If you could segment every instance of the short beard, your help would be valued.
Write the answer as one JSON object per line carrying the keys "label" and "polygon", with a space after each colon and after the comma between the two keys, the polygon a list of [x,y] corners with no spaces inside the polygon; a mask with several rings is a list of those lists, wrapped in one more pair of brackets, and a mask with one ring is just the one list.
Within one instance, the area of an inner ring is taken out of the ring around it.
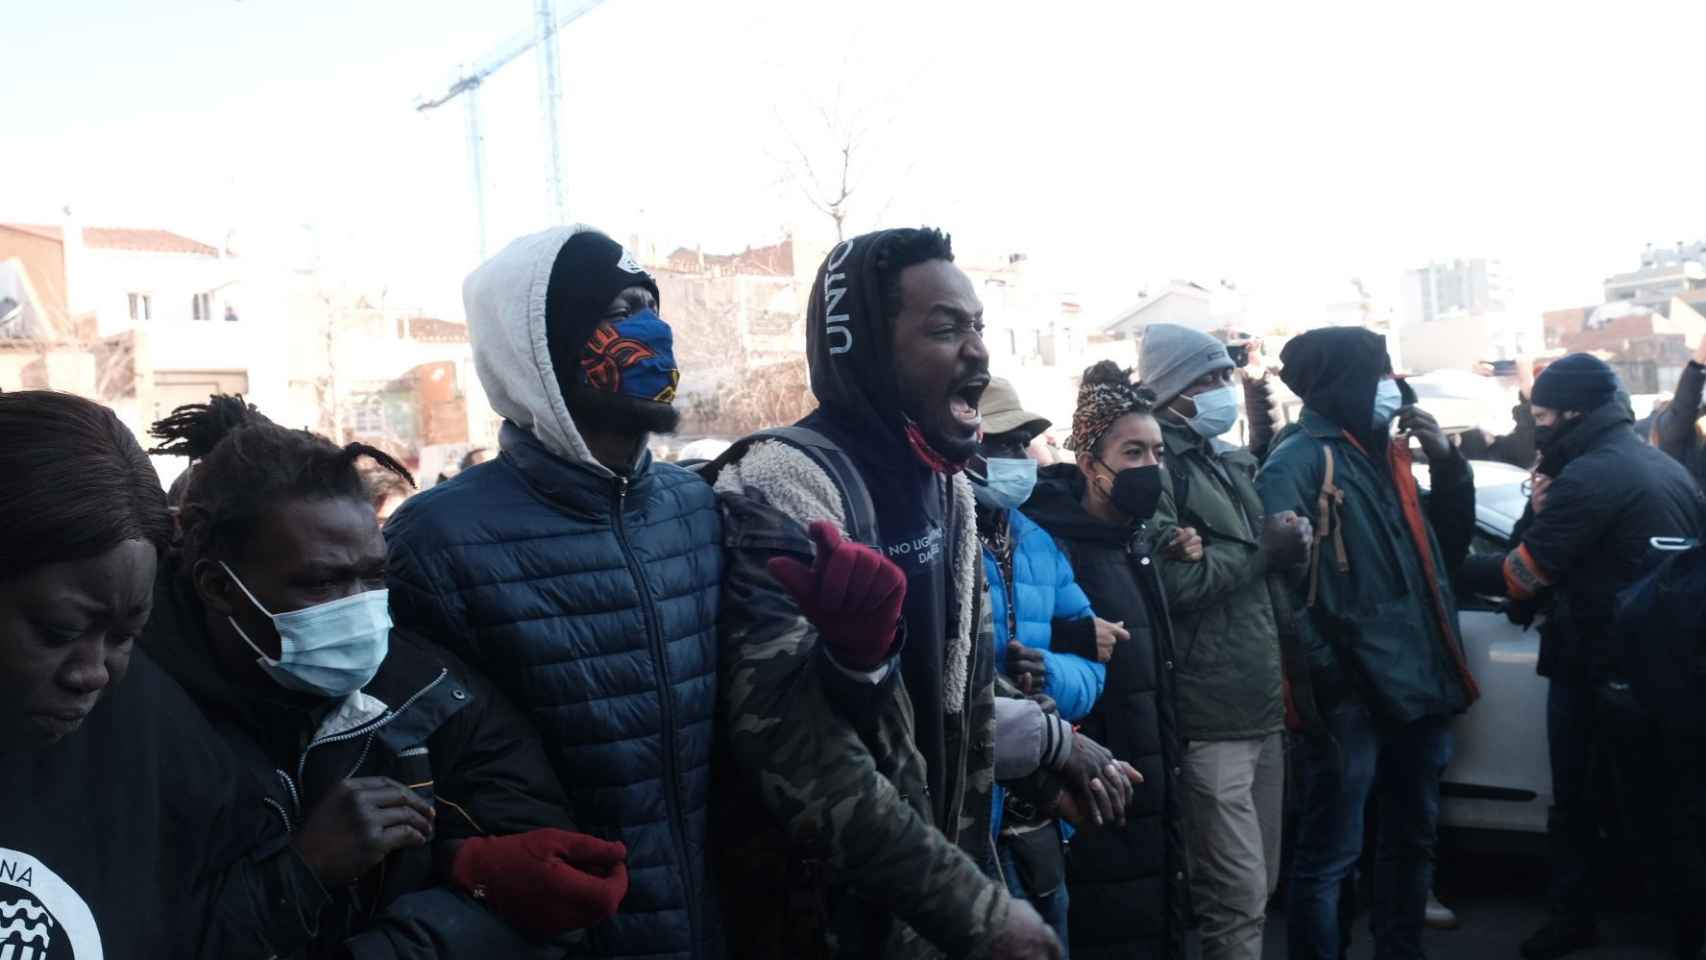
{"label": "short beard", "polygon": [[647,434],[669,434],[675,431],[681,418],[680,412],[670,403],[646,400],[596,389],[582,384],[574,384],[564,391],[565,402],[582,434],[593,431],[637,438]]}
{"label": "short beard", "polygon": [[964,439],[951,439],[926,434],[925,441],[944,459],[953,464],[963,464],[980,451],[980,445],[975,435]]}

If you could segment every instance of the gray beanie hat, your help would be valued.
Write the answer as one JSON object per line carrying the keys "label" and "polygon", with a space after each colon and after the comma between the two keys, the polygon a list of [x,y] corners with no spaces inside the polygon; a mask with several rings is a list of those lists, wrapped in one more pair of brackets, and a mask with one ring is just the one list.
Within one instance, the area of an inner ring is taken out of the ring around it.
{"label": "gray beanie hat", "polygon": [[1225,346],[1212,335],[1176,324],[1152,324],[1145,329],[1139,356],[1139,374],[1142,385],[1155,394],[1159,405],[1168,404],[1199,378],[1209,373],[1233,368],[1234,364]]}

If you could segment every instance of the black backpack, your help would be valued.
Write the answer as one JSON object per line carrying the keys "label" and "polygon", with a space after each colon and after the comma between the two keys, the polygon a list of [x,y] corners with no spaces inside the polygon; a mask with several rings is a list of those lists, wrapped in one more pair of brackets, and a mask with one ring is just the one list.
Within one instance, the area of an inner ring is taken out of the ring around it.
{"label": "black backpack", "polygon": [[722,468],[741,459],[754,444],[769,441],[781,442],[804,454],[831,478],[841,496],[849,537],[867,545],[882,549],[875,509],[862,477],[846,452],[820,432],[804,426],[792,425],[758,431],[738,441],[715,460],[691,467],[713,486]]}
{"label": "black backpack", "polygon": [[1642,705],[1667,727],[1686,735],[1706,736],[1706,607],[1700,600],[1706,593],[1706,544],[1689,545],[1687,541],[1655,541],[1654,547],[1663,557],[1648,574],[1618,594],[1615,628],[1623,654],[1626,677]]}

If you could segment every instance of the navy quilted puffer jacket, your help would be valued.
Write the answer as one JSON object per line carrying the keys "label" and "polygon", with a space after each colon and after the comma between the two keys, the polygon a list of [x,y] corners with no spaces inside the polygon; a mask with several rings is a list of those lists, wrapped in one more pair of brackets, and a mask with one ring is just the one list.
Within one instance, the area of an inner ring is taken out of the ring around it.
{"label": "navy quilted puffer jacket", "polygon": [[562,401],[546,347],[544,303],[552,260],[574,228],[559,228],[517,241],[470,277],[464,289],[477,370],[494,409],[504,417],[500,457],[412,498],[387,524],[391,600],[395,622],[446,645],[489,676],[538,725],[581,830],[627,844],[630,889],[615,918],[590,933],[593,956],[693,960],[717,957],[719,936],[706,867],[706,806],[717,683],[716,621],[723,568],[720,519],[713,491],[696,475],[646,455],[620,476],[593,459]]}
{"label": "navy quilted puffer jacket", "polygon": [[617,917],[594,934],[599,956],[707,956],[711,930],[705,861],[706,800],[716,691],[715,623],[722,565],[715,496],[698,476],[669,464],[646,464],[626,486],[552,457],[529,433],[505,425],[501,457],[411,499],[386,527],[395,621],[440,641],[482,669],[526,711],[540,728],[581,830],[628,844],[631,888]]}

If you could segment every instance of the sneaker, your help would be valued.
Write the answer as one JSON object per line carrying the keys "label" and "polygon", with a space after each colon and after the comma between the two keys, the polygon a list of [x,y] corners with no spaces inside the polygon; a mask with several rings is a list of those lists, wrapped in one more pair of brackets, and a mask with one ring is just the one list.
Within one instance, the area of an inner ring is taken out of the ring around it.
{"label": "sneaker", "polygon": [[1459,926],[1459,920],[1455,912],[1441,903],[1434,894],[1430,892],[1426,906],[1425,923],[1428,928],[1439,930],[1456,930]]}
{"label": "sneaker", "polygon": [[1543,928],[1523,943],[1520,949],[1525,960],[1554,960],[1598,944],[1597,926],[1590,920],[1586,921],[1556,916]]}

